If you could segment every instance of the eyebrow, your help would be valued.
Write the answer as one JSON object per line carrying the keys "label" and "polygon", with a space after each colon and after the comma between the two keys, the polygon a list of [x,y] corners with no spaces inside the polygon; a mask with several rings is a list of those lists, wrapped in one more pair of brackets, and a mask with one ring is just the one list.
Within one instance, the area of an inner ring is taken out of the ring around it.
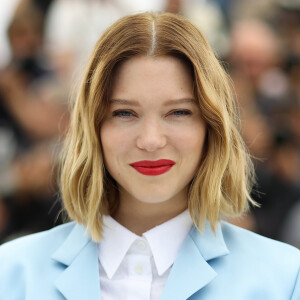
{"label": "eyebrow", "polygon": [[138,101],[132,100],[116,99],[110,99],[110,103],[113,105],[114,105],[118,104],[123,105],[138,106],[139,106],[139,105]]}
{"label": "eyebrow", "polygon": [[180,99],[175,99],[166,101],[164,104],[166,106],[177,104],[181,104],[188,103],[196,104],[198,102],[193,98],[182,98]]}
{"label": "eyebrow", "polygon": [[[197,101],[193,98],[179,98],[181,99],[177,99],[167,100],[164,104],[164,106],[168,106],[176,104],[181,104],[188,103],[197,104]],[[116,104],[123,105],[138,106],[140,105],[138,101],[133,100],[117,99],[111,99],[110,102],[113,105],[118,105]]]}

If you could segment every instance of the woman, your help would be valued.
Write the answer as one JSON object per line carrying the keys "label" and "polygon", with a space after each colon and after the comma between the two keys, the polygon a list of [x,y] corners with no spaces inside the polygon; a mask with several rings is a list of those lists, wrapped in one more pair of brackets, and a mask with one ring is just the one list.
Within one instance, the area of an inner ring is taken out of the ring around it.
{"label": "woman", "polygon": [[246,211],[251,200],[249,193],[251,186],[251,163],[236,127],[237,119],[227,77],[200,32],[187,21],[176,15],[146,13],[123,18],[107,30],[97,44],[91,58],[75,105],[62,169],[61,186],[65,208],[73,222],[57,227],[52,230],[16,240],[0,248],[0,295],[6,299],[172,299],[300,299],[300,285],[298,277],[300,263],[299,251],[289,246],[264,238],[221,221],[222,217],[238,215]]}

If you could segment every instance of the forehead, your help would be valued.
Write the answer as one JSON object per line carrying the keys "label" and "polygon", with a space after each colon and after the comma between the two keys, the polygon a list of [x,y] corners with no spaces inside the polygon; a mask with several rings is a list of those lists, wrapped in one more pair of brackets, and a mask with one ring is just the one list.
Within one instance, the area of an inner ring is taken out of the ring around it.
{"label": "forehead", "polygon": [[190,96],[193,94],[193,78],[192,73],[188,65],[181,59],[171,56],[162,56],[158,57],[146,56],[135,56],[119,65],[116,70],[113,77],[111,97],[125,96],[130,97],[138,97],[146,94],[161,97],[174,97],[175,94]]}
{"label": "forehead", "polygon": [[131,70],[136,72],[139,71],[141,72],[146,69],[149,75],[156,75],[155,72],[159,73],[163,71],[165,72],[169,70],[172,71],[183,70],[190,71],[189,63],[183,59],[178,57],[169,55],[163,56],[136,55],[120,63],[120,65],[116,68],[115,75],[119,75],[121,73],[125,71],[127,72]]}

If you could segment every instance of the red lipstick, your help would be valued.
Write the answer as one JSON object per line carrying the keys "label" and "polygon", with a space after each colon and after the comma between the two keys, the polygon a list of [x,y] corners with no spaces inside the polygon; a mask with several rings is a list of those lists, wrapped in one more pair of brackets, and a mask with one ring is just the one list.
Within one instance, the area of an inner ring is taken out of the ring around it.
{"label": "red lipstick", "polygon": [[161,174],[165,173],[171,169],[175,163],[174,161],[165,159],[160,159],[162,160],[152,161],[146,161],[148,160],[135,162],[130,164],[135,170],[144,175],[153,176],[161,175]]}

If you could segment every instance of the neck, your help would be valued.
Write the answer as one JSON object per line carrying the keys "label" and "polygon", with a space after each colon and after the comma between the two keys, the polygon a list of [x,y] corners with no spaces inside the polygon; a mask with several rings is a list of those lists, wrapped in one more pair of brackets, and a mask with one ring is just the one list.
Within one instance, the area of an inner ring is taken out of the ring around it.
{"label": "neck", "polygon": [[132,232],[140,236],[145,232],[175,217],[184,211],[187,207],[187,202],[185,197],[178,197],[167,200],[162,202],[156,203],[146,203],[131,197],[124,195],[120,199],[120,203],[118,209],[112,216],[118,222]]}

